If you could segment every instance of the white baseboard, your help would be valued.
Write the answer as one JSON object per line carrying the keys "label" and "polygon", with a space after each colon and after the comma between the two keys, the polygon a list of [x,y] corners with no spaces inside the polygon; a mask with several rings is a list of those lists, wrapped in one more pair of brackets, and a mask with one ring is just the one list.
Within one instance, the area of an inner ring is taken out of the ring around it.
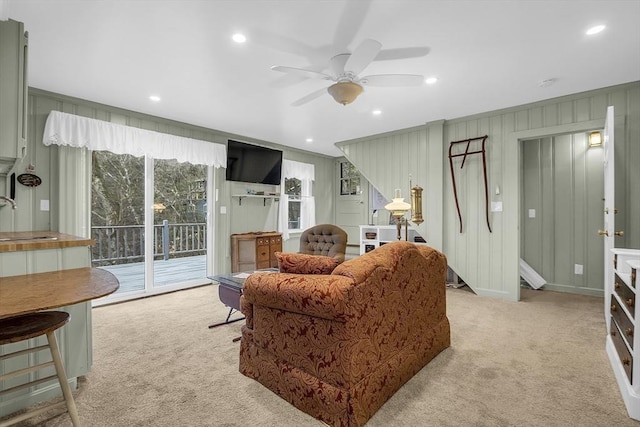
{"label": "white baseboard", "polygon": [[521,258],[519,262],[520,270],[520,275],[532,288],[537,289],[541,288],[542,286],[546,284],[546,280],[540,275],[530,266]]}

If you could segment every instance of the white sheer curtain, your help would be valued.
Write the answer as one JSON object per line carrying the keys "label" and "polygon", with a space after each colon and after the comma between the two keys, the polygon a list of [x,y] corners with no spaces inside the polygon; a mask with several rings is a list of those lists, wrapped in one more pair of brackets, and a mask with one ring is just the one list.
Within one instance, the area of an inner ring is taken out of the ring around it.
{"label": "white sheer curtain", "polygon": [[100,151],[107,151],[117,154],[129,154],[137,157],[148,156],[157,159],[174,159],[181,162],[219,167],[226,165],[226,145],[198,140],[141,129],[56,111],[51,111],[46,122],[43,137],[43,143],[48,146],[53,144],[74,147],[85,147],[91,150]]}
{"label": "white sheer curtain", "polygon": [[47,119],[43,136],[44,145],[59,145],[58,155],[59,175],[58,179],[59,197],[59,210],[58,231],[88,238],[91,234],[90,225],[91,202],[90,196],[91,176],[91,150],[108,151],[118,154],[128,154],[140,157],[145,155],[158,159],[175,159],[180,162],[208,165],[218,167],[226,165],[226,145],[197,140],[140,129],[55,111],[51,111]]}
{"label": "white sheer curtain", "polygon": [[284,240],[289,239],[288,215],[289,213],[289,199],[286,193],[285,178],[295,178],[301,180],[301,206],[300,229],[305,229],[315,225],[315,200],[312,194],[312,183],[315,179],[315,168],[313,164],[299,162],[288,160],[283,160],[281,188],[280,206],[278,226],[278,231],[281,232]]}
{"label": "white sheer curtain", "polygon": [[58,232],[86,238],[91,238],[91,151],[86,148],[63,147],[59,147],[58,154],[59,173],[58,182],[58,199],[59,207]]}
{"label": "white sheer curtain", "polygon": [[289,209],[288,196],[283,192],[285,191],[284,178],[282,178],[281,191],[279,202],[278,228],[278,231],[282,233],[283,240],[289,240],[288,215]]}

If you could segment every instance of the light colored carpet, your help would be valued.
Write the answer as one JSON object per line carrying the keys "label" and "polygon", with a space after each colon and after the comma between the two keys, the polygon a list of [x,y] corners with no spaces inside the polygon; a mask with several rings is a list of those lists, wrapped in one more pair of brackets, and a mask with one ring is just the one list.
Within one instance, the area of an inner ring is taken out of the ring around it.
{"label": "light colored carpet", "polygon": [[[604,341],[605,331],[602,299],[547,291],[523,291],[523,300],[517,303],[479,297],[465,289],[447,289],[447,304],[452,333],[452,345],[418,373],[385,404],[368,423],[368,427],[419,426],[640,426],[628,417],[605,353]],[[210,329],[208,324],[225,319],[226,309],[218,300],[216,285],[185,291],[94,309],[94,366],[75,393],[80,416],[85,426],[160,426],[164,427],[201,426],[320,426],[324,424],[298,410],[256,382],[238,373],[238,343],[231,340],[240,335],[241,322]],[[71,425],[67,414],[22,422],[23,426],[38,425],[56,427]]]}

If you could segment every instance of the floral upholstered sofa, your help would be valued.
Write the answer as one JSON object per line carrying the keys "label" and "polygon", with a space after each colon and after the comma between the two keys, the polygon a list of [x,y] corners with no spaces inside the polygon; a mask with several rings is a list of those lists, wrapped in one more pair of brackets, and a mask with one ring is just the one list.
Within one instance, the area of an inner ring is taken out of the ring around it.
{"label": "floral upholstered sofa", "polygon": [[[329,274],[255,273],[246,279],[240,307],[247,318],[243,327],[240,354],[240,373],[256,380],[306,413],[333,426],[361,426],[407,381],[439,353],[450,345],[450,333],[445,304],[445,279],[447,264],[445,256],[435,249],[406,242],[394,242],[339,265]],[[317,264],[309,266],[308,258],[303,258],[302,270],[319,271]],[[289,254],[306,257],[310,255]]]}

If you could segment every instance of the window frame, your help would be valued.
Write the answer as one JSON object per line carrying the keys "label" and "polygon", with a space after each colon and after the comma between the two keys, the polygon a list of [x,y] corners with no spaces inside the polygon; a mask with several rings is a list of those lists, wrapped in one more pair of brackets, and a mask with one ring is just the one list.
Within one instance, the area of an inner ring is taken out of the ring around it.
{"label": "window frame", "polygon": [[[347,160],[338,162],[338,186],[339,196],[356,196],[362,194],[362,177],[359,171],[352,163]],[[345,182],[349,192],[344,192]],[[345,175],[345,164],[347,170]]]}
{"label": "window frame", "polygon": [[[285,189],[285,193],[288,197],[287,228],[290,232],[301,232],[301,221],[302,197],[302,180],[298,178],[292,177],[290,178],[285,178],[284,181]],[[292,221],[290,220],[292,204],[296,204],[298,208],[298,213],[297,228],[292,228],[290,225]],[[295,193],[291,193],[286,190],[289,188],[288,181],[294,181],[294,179],[298,183],[294,185],[299,191]]]}

